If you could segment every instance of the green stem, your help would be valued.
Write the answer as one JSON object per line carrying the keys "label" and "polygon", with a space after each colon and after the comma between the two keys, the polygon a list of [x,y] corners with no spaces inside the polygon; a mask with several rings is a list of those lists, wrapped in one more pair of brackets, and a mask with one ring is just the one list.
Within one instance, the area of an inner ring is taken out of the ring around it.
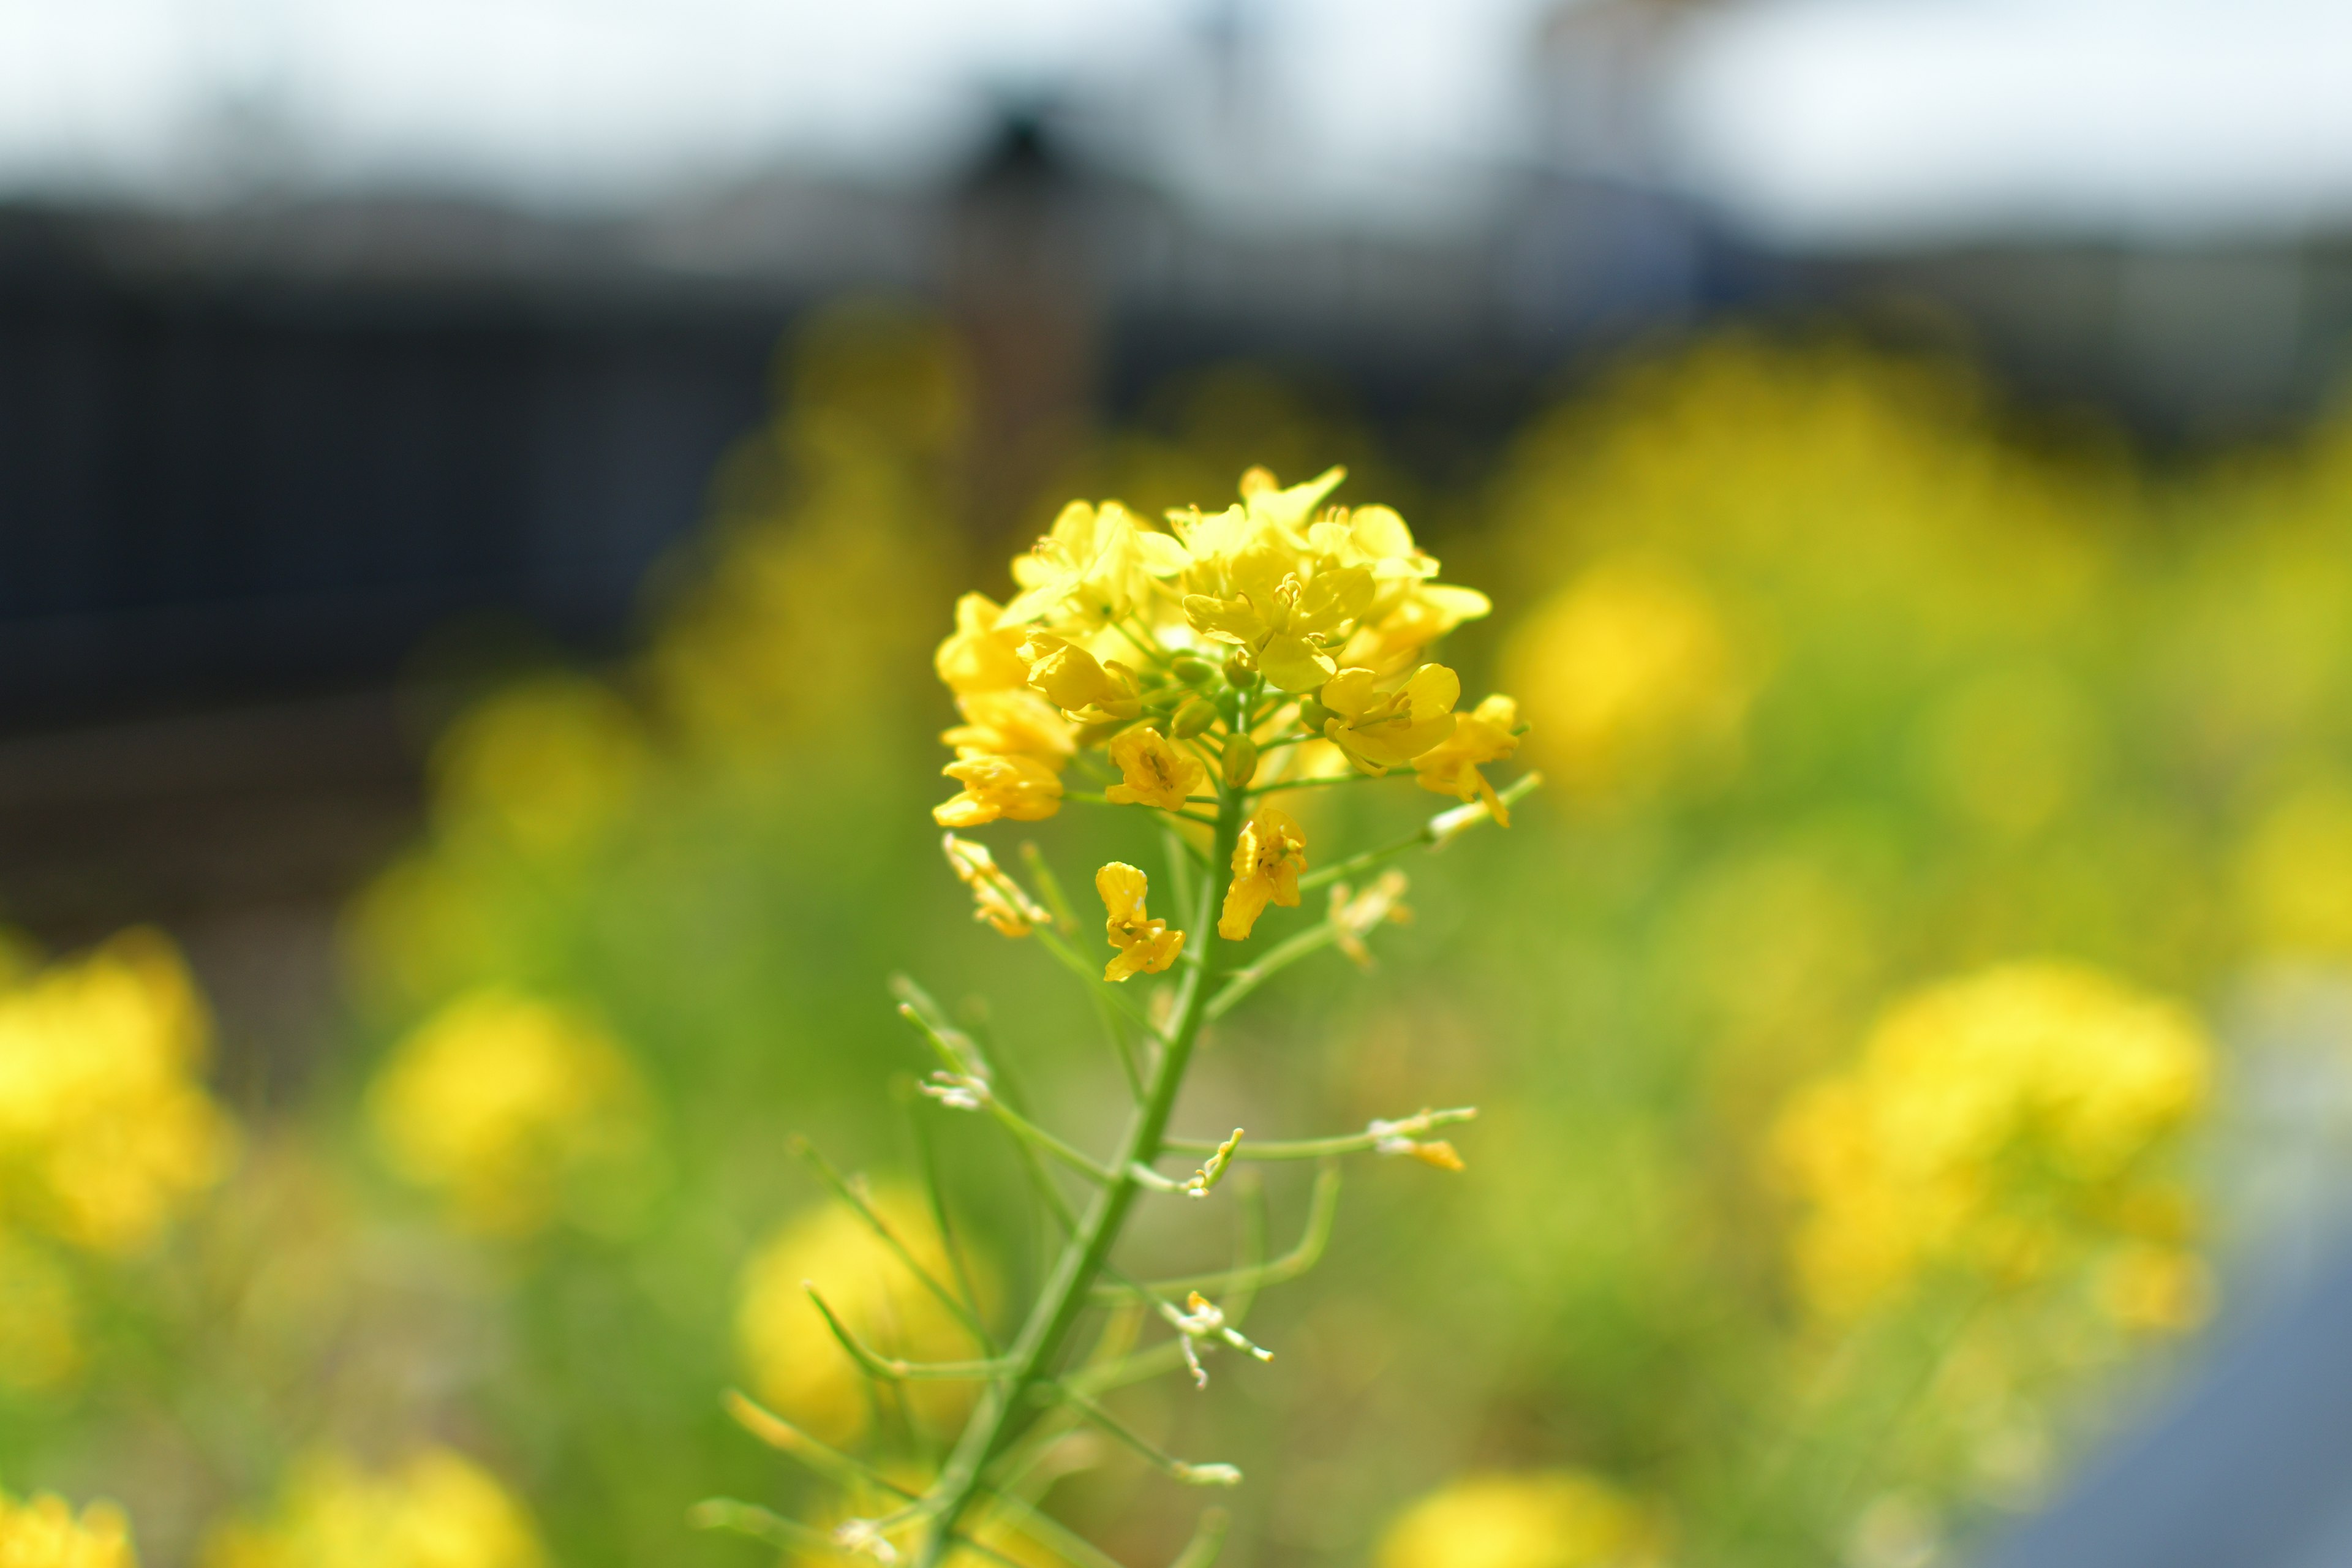
{"label": "green stem", "polygon": [[[1131,1121],[1108,1184],[1096,1194],[1076,1234],[1069,1239],[1009,1354],[1017,1371],[984,1394],[940,1475],[939,1502],[919,1559],[919,1568],[940,1568],[953,1546],[956,1525],[983,1488],[986,1470],[1038,1414],[1034,1392],[1055,1379],[1061,1356],[1142,1188],[1131,1173],[1137,1166],[1148,1167],[1160,1156],[1171,1116],[1205,1016],[1209,984],[1218,970],[1216,925],[1217,878],[1203,879],[1192,927],[1204,962],[1186,973],[1174,1018],[1145,1098]],[[1246,800],[1238,791],[1221,790],[1211,866],[1229,867],[1243,824]]]}

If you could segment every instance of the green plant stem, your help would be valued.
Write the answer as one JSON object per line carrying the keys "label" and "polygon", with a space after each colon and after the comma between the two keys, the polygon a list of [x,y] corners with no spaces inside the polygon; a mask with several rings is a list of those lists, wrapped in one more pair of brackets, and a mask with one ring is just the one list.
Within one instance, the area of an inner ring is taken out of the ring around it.
{"label": "green plant stem", "polygon": [[[1131,1173],[1137,1166],[1149,1167],[1160,1154],[1168,1123],[1205,1017],[1209,984],[1218,971],[1219,941],[1214,921],[1219,889],[1214,876],[1203,880],[1193,926],[1203,961],[1185,976],[1175,1016],[1143,1101],[1131,1120],[1108,1182],[1096,1194],[1076,1234],[1069,1239],[1009,1354],[1017,1371],[983,1394],[941,1474],[939,1503],[918,1561],[920,1568],[940,1568],[954,1545],[956,1525],[983,1487],[985,1471],[1038,1414],[1034,1392],[1053,1380],[1069,1336],[1088,1307],[1091,1292],[1142,1188]],[[1229,867],[1243,824],[1247,799],[1241,792],[1221,788],[1211,867]]]}

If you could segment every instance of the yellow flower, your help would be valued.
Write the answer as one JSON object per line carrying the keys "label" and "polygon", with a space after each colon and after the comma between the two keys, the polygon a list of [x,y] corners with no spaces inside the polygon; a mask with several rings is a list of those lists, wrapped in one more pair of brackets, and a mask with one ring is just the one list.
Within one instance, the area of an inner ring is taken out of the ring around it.
{"label": "yellow flower", "polygon": [[986,847],[949,834],[943,837],[944,850],[953,871],[972,893],[976,904],[974,919],[989,924],[1000,933],[1012,938],[1025,936],[1034,926],[1050,923],[1050,914],[1025,893],[995,862]]}
{"label": "yellow flower", "polygon": [[961,697],[1017,688],[1027,682],[1027,671],[1018,654],[1022,633],[1010,627],[999,630],[1003,610],[983,594],[966,593],[955,605],[956,630],[938,646],[934,665],[943,683]]}
{"label": "yellow flower", "polygon": [[1324,734],[1346,752],[1358,769],[1377,775],[1389,768],[1405,766],[1454,734],[1453,708],[1461,689],[1458,677],[1444,665],[1423,665],[1398,689],[1381,691],[1371,670],[1344,669],[1323,688],[1320,700],[1338,716],[1325,721]]}
{"label": "yellow flower", "polygon": [[1455,714],[1453,735],[1420,756],[1416,764],[1417,782],[1423,789],[1453,795],[1465,802],[1483,798],[1498,826],[1509,827],[1507,809],[1479,770],[1479,765],[1509,758],[1517,748],[1516,703],[1509,697],[1497,694],[1486,697],[1471,714]]}
{"label": "yellow flower", "polygon": [[[513,1236],[538,1230],[562,1210],[594,1199],[628,1205],[649,1137],[645,1089],[625,1056],[604,1033],[562,1007],[504,991],[487,989],[462,995],[425,1020],[397,1047],[368,1090],[367,1110],[374,1135],[389,1163],[404,1177],[443,1196],[457,1224],[479,1233]],[[593,1203],[583,1217],[600,1217]]]}
{"label": "yellow flower", "polygon": [[[882,1354],[917,1360],[953,1360],[974,1353],[971,1336],[857,1214],[831,1203],[788,1220],[767,1238],[744,1267],[739,1290],[735,1330],[754,1394],[779,1414],[827,1442],[848,1444],[862,1436],[874,1411],[868,1382],[827,1327],[804,1289],[814,1282],[828,1306],[863,1342]],[[912,1190],[885,1185],[871,1194],[872,1207],[934,1280],[956,1277],[923,1199]],[[942,1426],[959,1415],[971,1397],[968,1385],[925,1380],[901,1386],[924,1420]],[[993,1286],[982,1259],[971,1258],[968,1267],[985,1306]]]}
{"label": "yellow flower", "polygon": [[1013,560],[1013,575],[1024,591],[1006,606],[1002,624],[1010,626],[1045,620],[1074,629],[1096,630],[1128,617],[1149,601],[1157,578],[1174,574],[1185,564],[1185,552],[1175,538],[1147,528],[1119,503],[1107,500],[1098,507],[1072,500],[1057,517],[1049,533],[1040,538],[1032,552]]}
{"label": "yellow flower", "polygon": [[89,1503],[77,1518],[70,1506],[56,1494],[39,1494],[20,1502],[0,1492],[0,1564],[7,1568],[137,1568],[128,1520],[115,1505],[101,1501]]}
{"label": "yellow flower", "polygon": [[1033,689],[1017,688],[960,695],[955,701],[966,722],[941,733],[942,742],[955,748],[960,759],[991,755],[1024,755],[1059,771],[1076,750],[1075,729],[1053,705]]}
{"label": "yellow flower", "polygon": [[199,1078],[209,1040],[210,1021],[183,963],[165,939],[147,931],[121,934],[82,960],[57,964],[0,994],[0,1208],[81,1247],[119,1255],[145,1247],[172,1218],[224,1175],[236,1145],[234,1126],[205,1091]]}
{"label": "yellow flower", "polygon": [[1384,610],[1376,607],[1349,638],[1339,657],[1342,667],[1370,668],[1381,679],[1396,676],[1417,664],[1423,650],[1466,621],[1486,616],[1492,607],[1487,596],[1473,589],[1446,584],[1416,583],[1408,587],[1397,604]]}
{"label": "yellow flower", "polygon": [[1097,873],[1096,887],[1107,909],[1106,931],[1110,944],[1120,951],[1107,965],[1104,979],[1120,983],[1139,973],[1160,973],[1168,969],[1182,950],[1186,933],[1169,930],[1165,920],[1149,919],[1146,905],[1148,878],[1142,870],[1125,863],[1114,862],[1103,866]]}
{"label": "yellow flower", "polygon": [[1141,710],[1136,679],[1127,668],[1114,660],[1108,668],[1087,650],[1050,634],[1033,630],[1022,643],[1021,655],[1029,670],[1029,684],[1076,721],[1090,723],[1134,717]]}
{"label": "yellow flower", "polygon": [[968,828],[1003,818],[1023,821],[1041,820],[1054,816],[1061,806],[1062,783],[1052,768],[1028,755],[982,755],[963,758],[944,767],[941,773],[965,785],[961,792],[933,809],[936,823],[952,828]]}
{"label": "yellow flower", "polygon": [[1271,805],[1262,805],[1242,829],[1232,858],[1233,879],[1223,904],[1218,930],[1221,936],[1233,942],[1246,939],[1268,903],[1295,908],[1299,904],[1298,874],[1306,868],[1305,840],[1297,822]]}
{"label": "yellow flower", "polygon": [[419,1452],[394,1469],[371,1474],[339,1454],[315,1454],[296,1466],[269,1519],[232,1524],[216,1533],[204,1557],[205,1568],[541,1568],[547,1559],[531,1520],[520,1502],[490,1473],[450,1449],[433,1447]]}
{"label": "yellow flower", "polygon": [[1139,804],[1177,810],[1205,783],[1206,770],[1201,762],[1153,730],[1144,728],[1127,731],[1110,742],[1109,757],[1123,773],[1122,781],[1106,790],[1107,798],[1116,804]]}
{"label": "yellow flower", "polygon": [[1269,684],[1286,692],[1310,691],[1329,679],[1339,667],[1326,647],[1337,644],[1374,601],[1375,584],[1370,566],[1328,566],[1318,571],[1278,545],[1265,543],[1244,550],[1223,563],[1223,594],[1187,594],[1181,605],[1192,627],[1210,639],[1250,650]]}
{"label": "yellow flower", "polygon": [[1460,1479],[1412,1503],[1385,1531],[1375,1560],[1379,1568],[1652,1568],[1663,1561],[1664,1531],[1649,1513],[1606,1482],[1580,1471],[1485,1475]]}

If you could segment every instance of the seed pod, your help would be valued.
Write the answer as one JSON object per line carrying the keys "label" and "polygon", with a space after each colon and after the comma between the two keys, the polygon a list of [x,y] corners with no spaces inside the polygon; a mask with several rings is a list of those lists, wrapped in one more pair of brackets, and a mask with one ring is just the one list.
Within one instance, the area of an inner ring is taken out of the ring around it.
{"label": "seed pod", "polygon": [[1171,722],[1171,734],[1177,739],[1189,739],[1206,731],[1218,717],[1215,706],[1201,697],[1191,698],[1176,710]]}
{"label": "seed pod", "polygon": [[1244,648],[1236,648],[1223,662],[1223,674],[1228,683],[1236,688],[1245,688],[1254,683],[1256,672],[1256,662],[1254,655]]}
{"label": "seed pod", "polygon": [[1338,717],[1335,712],[1314,697],[1301,699],[1298,707],[1299,721],[1304,727],[1318,734],[1323,732],[1326,722]]}
{"label": "seed pod", "polygon": [[1223,758],[1223,778],[1227,786],[1235,789],[1245,788],[1252,782],[1257,770],[1259,757],[1258,747],[1247,734],[1236,734],[1228,741]]}
{"label": "seed pod", "polygon": [[1191,686],[1200,686],[1213,679],[1217,673],[1217,667],[1209,661],[1193,656],[1185,656],[1176,659],[1171,666],[1172,673],[1181,680]]}

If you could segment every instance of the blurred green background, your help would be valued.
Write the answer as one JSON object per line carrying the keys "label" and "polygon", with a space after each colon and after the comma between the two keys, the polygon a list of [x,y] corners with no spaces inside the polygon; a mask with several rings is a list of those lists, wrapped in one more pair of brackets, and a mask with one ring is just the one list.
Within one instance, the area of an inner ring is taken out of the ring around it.
{"label": "blurred green background", "polygon": [[[1251,1320],[1276,1362],[1138,1388],[1119,1407],[1137,1426],[1244,1468],[1228,1562],[1426,1568],[1945,1563],[2040,1500],[2137,1407],[2230,1296],[2233,1259],[2292,1217],[2275,1172],[2343,1130],[2264,1121],[2243,1086],[2338,1082],[2345,1064],[2294,1047],[2296,1021],[2340,1005],[2352,926],[2352,435],[2328,420],[2288,439],[2153,464],[2102,433],[2020,421],[1959,357],[1876,350],[1832,334],[1726,330],[1634,354],[1524,423],[1473,484],[1428,494],[1344,404],[1244,364],[1186,375],[1076,449],[1019,514],[1032,531],[1068,495],[1219,507],[1251,463],[1294,479],[1344,461],[1351,500],[1397,504],[1453,580],[1489,590],[1497,611],[1448,645],[1469,690],[1517,695],[1546,786],[1496,831],[1412,865],[1413,923],[1381,934],[1369,973],[1333,955],[1289,972],[1202,1057],[1183,1120],[1299,1136],[1430,1105],[1479,1104],[1459,1176],[1384,1161],[1352,1171],[1328,1259]],[[344,910],[336,1023],[300,1092],[231,1108],[209,1088],[207,1010],[167,939],[139,930],[85,952],[11,942],[0,965],[0,1480],[123,1503],[148,1564],[467,1568],[766,1561],[766,1548],[686,1531],[688,1505],[719,1491],[819,1515],[827,1504],[721,1411],[732,1385],[845,1440],[878,1420],[792,1286],[816,1277],[919,1346],[927,1325],[784,1147],[800,1131],[890,1195],[914,1174],[897,1083],[928,1065],[887,1001],[894,972],[975,1009],[1068,1128],[1100,1127],[1115,1103],[1081,998],[1042,954],[974,927],[929,820],[950,706],[929,665],[959,591],[1006,592],[1004,540],[968,526],[968,345],[920,312],[865,301],[819,313],[782,351],[772,413],[715,476],[706,526],[648,587],[637,651],[609,662],[501,661],[433,725],[427,822]],[[1167,1562],[1199,1501],[1109,1453],[1055,1489],[1052,1508],[1131,1563]],[[1040,1237],[1002,1157],[958,1124],[940,1131],[960,1211],[1008,1303],[1038,1271]],[[1033,835],[1065,878],[1155,848],[1074,812]],[[1316,806],[1324,842],[1391,833],[1428,803],[1349,795]],[[1213,1233],[1166,1223],[1138,1241],[1177,1267],[1217,1261]],[[1303,1222],[1305,1172],[1267,1181],[1277,1247]]]}

